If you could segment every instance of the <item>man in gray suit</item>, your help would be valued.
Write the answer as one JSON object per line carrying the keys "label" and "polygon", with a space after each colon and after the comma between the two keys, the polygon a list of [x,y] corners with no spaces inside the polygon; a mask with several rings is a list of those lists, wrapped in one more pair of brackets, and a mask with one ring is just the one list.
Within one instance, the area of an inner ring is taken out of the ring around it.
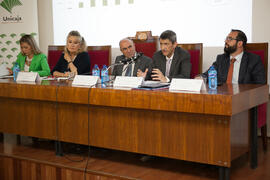
{"label": "man in gray suit", "polygon": [[161,50],[155,53],[153,57],[153,68],[151,78],[152,76],[152,80],[157,80],[163,82],[170,82],[172,78],[190,78],[191,67],[190,58],[190,54],[185,50],[177,46],[177,40],[176,33],[170,30],[168,30],[163,32],[160,36],[160,46]]}
{"label": "man in gray suit", "polygon": [[[148,73],[148,69],[150,68],[152,61],[152,59],[146,56],[142,55],[135,60],[135,63],[128,64],[124,65],[119,65],[114,67],[112,75],[119,76],[131,76],[144,77],[145,79],[149,79],[150,77],[150,73]],[[119,43],[120,49],[123,54],[124,55],[118,56],[116,58],[115,63],[119,63],[122,61],[124,61],[134,57],[136,57],[137,53],[135,49],[135,46],[132,40],[125,38],[126,39],[122,39]]]}

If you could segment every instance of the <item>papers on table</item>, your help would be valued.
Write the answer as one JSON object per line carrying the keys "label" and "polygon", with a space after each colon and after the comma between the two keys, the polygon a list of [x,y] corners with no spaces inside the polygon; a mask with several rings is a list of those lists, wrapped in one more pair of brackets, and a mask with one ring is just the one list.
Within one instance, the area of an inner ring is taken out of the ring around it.
{"label": "papers on table", "polygon": [[164,88],[170,85],[170,83],[163,83],[159,81],[144,81],[140,87],[139,85],[139,88],[146,89],[155,89]]}

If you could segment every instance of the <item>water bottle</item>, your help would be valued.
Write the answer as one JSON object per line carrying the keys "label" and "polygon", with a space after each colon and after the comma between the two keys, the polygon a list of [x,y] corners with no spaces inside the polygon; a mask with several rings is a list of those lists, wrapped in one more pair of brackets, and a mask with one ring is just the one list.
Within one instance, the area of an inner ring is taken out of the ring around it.
{"label": "water bottle", "polygon": [[13,77],[14,81],[16,81],[18,74],[20,70],[18,62],[17,64],[16,62],[13,68]]}
{"label": "water bottle", "polygon": [[217,72],[214,67],[215,66],[211,66],[209,70],[208,71],[208,80],[209,88],[212,89],[217,89]]}
{"label": "water bottle", "polygon": [[105,84],[103,85],[107,84],[105,83],[109,81],[109,76],[108,72],[107,67],[106,65],[103,65],[103,67],[101,71],[101,84]]}
{"label": "water bottle", "polygon": [[97,76],[100,77],[100,70],[97,64],[95,64],[92,70],[92,74],[93,76]]}

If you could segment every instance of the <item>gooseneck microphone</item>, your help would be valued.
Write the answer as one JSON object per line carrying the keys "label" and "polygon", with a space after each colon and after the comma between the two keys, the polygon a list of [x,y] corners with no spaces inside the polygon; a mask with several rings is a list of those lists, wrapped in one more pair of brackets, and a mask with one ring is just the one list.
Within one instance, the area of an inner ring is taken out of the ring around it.
{"label": "gooseneck microphone", "polygon": [[136,60],[144,54],[142,52],[138,52],[137,54],[136,52],[136,55],[130,58],[121,60],[117,63],[112,64],[106,69],[107,71],[112,67],[120,65],[131,64],[135,62],[136,61],[138,61]]}

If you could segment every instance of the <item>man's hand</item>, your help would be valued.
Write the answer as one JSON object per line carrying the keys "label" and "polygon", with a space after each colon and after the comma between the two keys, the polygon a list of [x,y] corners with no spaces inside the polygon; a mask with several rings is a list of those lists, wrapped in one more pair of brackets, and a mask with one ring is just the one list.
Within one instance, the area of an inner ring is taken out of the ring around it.
{"label": "man's hand", "polygon": [[137,72],[137,77],[143,77],[145,79],[146,76],[148,71],[148,67],[145,71],[146,72],[142,72],[139,68]]}
{"label": "man's hand", "polygon": [[167,80],[165,76],[163,74],[159,69],[153,69],[152,73],[153,73],[151,76],[153,80],[158,80],[162,82],[167,82]]}

